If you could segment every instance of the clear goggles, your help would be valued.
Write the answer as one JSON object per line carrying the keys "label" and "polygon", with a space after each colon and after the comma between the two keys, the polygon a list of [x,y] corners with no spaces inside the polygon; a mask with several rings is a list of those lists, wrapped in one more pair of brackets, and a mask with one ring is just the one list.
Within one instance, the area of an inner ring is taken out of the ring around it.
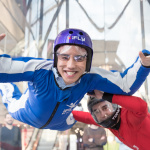
{"label": "clear goggles", "polygon": [[85,60],[87,57],[87,51],[83,48],[79,46],[73,45],[64,45],[62,46],[58,49],[56,54],[57,54],[58,59],[62,60],[63,61],[68,61],[72,55],[66,54],[71,50],[76,51],[77,55],[73,55],[73,59],[77,62],[81,62]]}
{"label": "clear goggles", "polygon": [[[70,59],[71,55],[65,54],[57,53],[58,60],[59,59],[63,61],[68,61]],[[80,55],[77,55],[73,56],[73,59],[77,62],[83,62],[87,57],[87,55],[82,55],[84,56]]]}
{"label": "clear goggles", "polygon": [[93,113],[99,123],[100,123],[106,120],[112,116],[115,111],[111,103],[105,101],[100,103],[99,103],[95,106],[93,106],[92,110],[93,108]]}

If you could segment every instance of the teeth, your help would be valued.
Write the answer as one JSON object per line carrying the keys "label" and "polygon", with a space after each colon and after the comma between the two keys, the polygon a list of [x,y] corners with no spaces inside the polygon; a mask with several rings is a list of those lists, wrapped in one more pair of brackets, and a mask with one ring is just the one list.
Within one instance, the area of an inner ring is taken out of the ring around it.
{"label": "teeth", "polygon": [[76,73],[75,72],[67,72],[68,75],[72,75]]}

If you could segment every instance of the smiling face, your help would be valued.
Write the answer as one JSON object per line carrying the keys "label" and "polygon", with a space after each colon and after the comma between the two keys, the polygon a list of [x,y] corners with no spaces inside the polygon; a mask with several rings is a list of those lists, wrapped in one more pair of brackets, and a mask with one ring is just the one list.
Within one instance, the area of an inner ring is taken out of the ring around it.
{"label": "smiling face", "polygon": [[113,115],[114,111],[113,107],[111,103],[107,101],[103,101],[103,102],[98,103],[92,107],[92,110],[94,114],[98,121],[99,122],[101,122],[107,119]]}
{"label": "smiling face", "polygon": [[[58,58],[57,67],[58,71],[62,77],[66,85],[71,84],[77,81],[85,71],[86,67],[86,57],[87,53],[85,49],[78,46],[70,45],[65,45],[60,47],[57,52],[58,54]],[[62,55],[63,53],[63,57]]]}

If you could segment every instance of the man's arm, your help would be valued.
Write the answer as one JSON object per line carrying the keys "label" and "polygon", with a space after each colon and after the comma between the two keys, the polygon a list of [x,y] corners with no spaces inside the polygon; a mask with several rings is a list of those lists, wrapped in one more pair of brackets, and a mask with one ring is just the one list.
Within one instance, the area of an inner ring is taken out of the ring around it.
{"label": "man's arm", "polygon": [[53,63],[51,62],[53,61],[48,61],[43,59],[37,58],[26,57],[10,58],[12,57],[6,54],[2,54],[4,55],[0,55],[0,82],[10,82],[27,81],[33,81],[35,76],[34,77],[35,73],[36,73],[41,70],[41,69],[46,71],[50,70],[51,67]]}
{"label": "man's arm", "polygon": [[104,93],[103,98],[103,99],[108,100],[108,101],[119,105],[131,112],[133,113],[128,113],[127,116],[128,120],[131,120],[129,121],[136,125],[141,123],[145,118],[147,116],[148,110],[147,103],[145,101],[138,97],[132,96],[119,95],[115,95],[107,93]]}
{"label": "man's arm", "polygon": [[[0,55],[0,82],[10,82],[27,81],[33,81],[35,72],[36,72],[41,69],[49,70],[53,63],[50,60],[48,61],[41,58],[24,57],[12,58],[8,55],[6,54],[2,54],[4,55]],[[3,33],[4,34],[0,34],[0,41],[3,40],[6,35]]]}
{"label": "man's arm", "polygon": [[92,124],[98,126],[99,126],[94,120],[89,112],[77,111],[72,111],[73,116],[77,122],[78,121],[86,124]]}
{"label": "man's arm", "polygon": [[99,68],[94,67],[91,69],[91,73],[96,73],[102,76],[102,77],[107,79],[110,84],[112,84],[111,86],[115,85],[117,90],[117,87],[122,90],[122,93],[119,92],[118,94],[132,95],[132,94],[136,92],[143,83],[148,75],[150,70],[150,56],[144,56],[146,55],[150,55],[150,52],[147,50],[143,50],[143,51],[139,53],[139,56],[141,57],[137,57],[136,61],[128,68],[122,73],[116,71],[114,72],[109,71]]}

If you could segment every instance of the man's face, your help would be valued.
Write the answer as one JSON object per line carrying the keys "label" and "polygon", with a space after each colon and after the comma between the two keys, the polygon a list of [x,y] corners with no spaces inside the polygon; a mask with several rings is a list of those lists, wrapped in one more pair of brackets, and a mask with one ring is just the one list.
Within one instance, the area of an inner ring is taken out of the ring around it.
{"label": "man's face", "polygon": [[57,66],[58,71],[62,77],[66,85],[67,84],[71,84],[77,81],[85,71],[86,67],[86,61],[87,53],[85,49],[83,48],[78,47],[80,46],[74,46],[66,45],[61,47],[60,47],[58,51],[57,50],[58,56],[57,54],[58,59]]}
{"label": "man's face", "polygon": [[111,103],[107,101],[102,101],[104,102],[101,102],[97,104],[92,107],[93,112],[96,117],[99,123],[100,122],[101,122],[107,119],[112,116],[112,115],[114,111],[113,107]]}
{"label": "man's face", "polygon": [[10,114],[7,114],[5,119],[5,123],[9,125],[12,125],[14,120],[11,116]]}

